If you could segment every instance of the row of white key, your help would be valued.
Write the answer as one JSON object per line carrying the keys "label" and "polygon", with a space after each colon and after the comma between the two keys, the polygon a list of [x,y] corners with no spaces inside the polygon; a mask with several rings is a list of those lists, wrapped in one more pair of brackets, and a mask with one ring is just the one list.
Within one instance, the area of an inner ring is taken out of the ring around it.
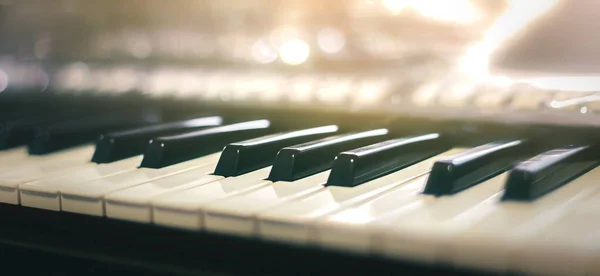
{"label": "row of white key", "polygon": [[[18,158],[10,164],[0,167],[0,203],[19,204],[19,193],[18,189],[19,185],[45,178],[57,176],[66,173],[79,169],[95,165],[89,161],[94,151],[94,147],[88,145],[62,151],[50,155],[34,156],[22,159]],[[21,152],[26,151],[23,148]]]}
{"label": "row of white key", "polygon": [[294,211],[302,211],[299,213],[310,213],[314,210],[326,209],[348,200],[362,196],[369,193],[380,193],[418,176],[428,172],[436,159],[457,152],[454,150],[423,162],[378,180],[363,184],[354,188],[330,187],[324,188],[323,184],[327,181],[328,172],[321,173],[293,182],[284,181],[272,183],[264,179],[269,171],[264,170],[264,175],[258,175],[248,174],[239,176],[235,183],[238,188],[224,193],[219,192],[219,196],[214,197],[214,190],[224,191],[222,183],[215,182],[193,188],[159,196],[151,200],[151,204],[154,208],[153,221],[158,224],[220,232],[227,232],[245,235],[255,235],[257,226],[256,221],[257,215],[268,214],[274,210],[284,210],[282,217],[291,218],[295,215]]}
{"label": "row of white key", "polygon": [[[589,208],[589,204],[599,206],[590,196],[600,197],[600,187],[595,183],[600,175],[599,167],[565,186],[533,202],[519,203],[498,201],[507,174],[501,175],[451,197],[433,198],[417,194],[426,181],[425,177],[404,186],[404,190],[398,189],[365,204],[344,210],[326,218],[307,223],[305,227],[312,228],[318,243],[324,246],[375,254],[395,258],[407,259],[428,263],[450,263],[460,267],[480,268],[488,270],[525,272],[542,275],[582,275],[597,271],[598,266],[590,260],[599,255],[600,246],[591,245],[590,241],[598,241],[598,223],[585,222],[592,219],[591,215],[598,215],[600,208]],[[572,206],[585,206],[572,211]],[[580,241],[577,237],[583,238],[586,242]]]}
{"label": "row of white key", "polygon": [[[34,162],[24,167],[35,167],[43,171],[32,174],[22,171],[15,173],[0,174],[0,187],[5,188],[0,191],[0,198],[4,203],[21,204],[25,206],[53,210],[60,210],[76,212],[93,215],[104,215],[104,195],[115,190],[123,189],[190,170],[195,169],[198,176],[211,173],[220,156],[220,152],[174,165],[159,169],[137,168],[142,157],[138,156],[107,164],[97,164],[89,162],[90,153],[86,147],[85,150],[66,152],[61,155],[54,154],[48,155],[49,160],[54,158],[53,162]],[[74,167],[66,169],[60,166],[66,160],[74,160]],[[187,182],[193,179],[188,177],[182,180]],[[68,203],[65,208],[63,203]]]}
{"label": "row of white key", "polygon": [[[29,168],[39,168],[40,172],[14,180],[8,172],[0,172],[1,199],[9,198],[6,188],[19,189],[21,205],[65,211],[187,228],[239,234],[286,241],[317,244],[323,246],[431,263],[438,262],[485,269],[526,272],[535,274],[578,275],[600,271],[600,267],[592,260],[600,254],[600,247],[595,247],[600,237],[594,216],[600,215],[600,191],[594,181],[600,176],[600,167],[532,203],[498,203],[507,174],[503,174],[455,195],[438,198],[422,194],[429,170],[436,159],[462,150],[457,149],[432,158],[402,170],[352,188],[340,187],[322,187],[328,176],[328,171],[293,182],[271,182],[266,180],[270,167],[236,177],[225,178],[211,174],[219,157],[218,153],[161,169],[137,169],[141,156],[107,164],[90,166],[82,154],[90,152],[89,146],[62,153],[74,168],[61,168],[44,158],[34,161],[21,160],[15,164]],[[50,173],[51,178],[36,180],[44,173]],[[11,193],[9,203],[15,204],[14,197]],[[11,155],[19,156],[19,150],[14,150]]]}

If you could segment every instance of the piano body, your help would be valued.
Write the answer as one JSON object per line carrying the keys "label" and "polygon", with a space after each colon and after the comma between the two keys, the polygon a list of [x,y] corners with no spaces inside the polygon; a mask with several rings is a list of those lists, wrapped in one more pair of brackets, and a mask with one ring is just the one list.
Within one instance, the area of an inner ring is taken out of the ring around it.
{"label": "piano body", "polygon": [[596,33],[593,1],[344,0],[326,1],[259,0],[89,1],[25,0],[0,2],[0,264],[7,274],[45,274],[214,275],[281,274],[600,275],[600,224],[599,148],[600,112]]}

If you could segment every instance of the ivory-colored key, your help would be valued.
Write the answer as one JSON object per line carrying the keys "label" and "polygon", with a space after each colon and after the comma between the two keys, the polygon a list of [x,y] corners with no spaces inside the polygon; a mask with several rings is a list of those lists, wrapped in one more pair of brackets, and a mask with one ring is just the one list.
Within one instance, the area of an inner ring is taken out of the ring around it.
{"label": "ivory-colored key", "polygon": [[135,170],[140,163],[142,158],[141,156],[137,156],[120,161],[106,164],[93,165],[78,169],[71,172],[56,176],[38,180],[19,185],[19,189],[21,205],[31,207],[59,211],[61,206],[59,188],[103,178],[126,172]]}
{"label": "ivory-colored key", "polygon": [[0,169],[6,166],[8,166],[12,165],[16,162],[20,161],[28,157],[27,149],[24,145],[23,147],[19,147],[7,150],[0,151]]}
{"label": "ivory-colored key", "polygon": [[531,231],[536,234],[527,237],[525,244],[521,245],[519,250],[511,253],[510,264],[510,269],[515,271],[538,275],[597,275],[599,271],[597,263],[600,249],[600,220],[597,219],[600,214],[597,203],[600,198],[600,190],[597,190],[594,194],[573,204],[564,211],[562,216],[552,223],[546,224],[542,227],[532,227]]}
{"label": "ivory-colored key", "polygon": [[[297,199],[323,189],[323,185],[327,180],[330,171],[325,171],[293,182],[281,181],[272,183],[252,192],[209,204],[203,208],[202,213],[204,217],[205,223],[204,227],[209,231],[222,232],[245,235],[247,236],[255,234],[256,224],[253,215],[262,210],[266,210],[272,208],[277,208],[278,205],[292,200]],[[229,215],[220,215],[224,213]]]}
{"label": "ivory-colored key", "polygon": [[477,208],[473,208],[459,217],[449,222],[447,226],[470,225],[455,233],[445,249],[445,259],[459,266],[465,266],[502,271],[506,271],[510,269],[509,261],[511,256],[515,252],[530,239],[557,219],[563,216],[568,207],[587,197],[598,190],[597,180],[600,175],[600,168],[595,169],[552,192],[532,202],[500,202]]}
{"label": "ivory-colored key", "polygon": [[[190,179],[181,179],[174,181],[169,177],[150,182],[110,193],[105,196],[106,200],[106,216],[116,218],[145,222],[152,222],[152,202],[155,201],[163,203],[167,206],[177,206],[186,202],[197,200],[198,202],[207,199],[186,190],[198,190],[205,191],[209,198],[214,194],[221,192],[225,193],[239,188],[243,185],[248,185],[255,179],[259,179],[253,175],[261,174],[262,177],[269,173],[264,169],[237,177],[225,178],[221,176],[209,174],[197,178],[191,170],[180,174],[181,175],[189,175]],[[219,197],[217,194],[213,197]],[[188,201],[184,201],[187,197]]]}
{"label": "ivory-colored key", "polygon": [[93,152],[93,147],[85,146],[82,147],[42,156],[33,160],[25,159],[11,166],[0,169],[0,202],[12,204],[19,204],[19,193],[18,189],[19,185],[40,179],[53,177],[59,175],[81,168],[92,165],[88,160]]}
{"label": "ivory-colored key", "polygon": [[168,193],[158,196],[151,200],[153,211],[153,223],[176,227],[199,229],[203,226],[202,208],[211,202],[220,200],[224,200],[224,198],[253,190],[269,184],[271,181],[265,180],[269,173],[270,167],[235,177],[226,178],[213,182],[188,189]]}
{"label": "ivory-colored key", "polygon": [[[413,180],[428,173],[436,160],[460,152],[465,149],[453,149],[396,172],[352,188],[344,187],[328,187],[300,200],[288,202],[258,214],[258,231],[260,236],[264,238],[290,241],[304,243],[310,240],[307,224],[316,219],[346,208],[365,202],[408,183]],[[207,215],[207,225],[210,214],[215,216],[216,212],[212,209]],[[223,211],[224,217],[228,214]]]}
{"label": "ivory-colored key", "polygon": [[419,262],[432,263],[436,262],[438,247],[443,239],[452,234],[455,229],[445,227],[444,223],[476,206],[480,206],[490,203],[490,199],[497,199],[503,188],[508,173],[505,173],[453,195],[438,197],[423,194],[414,196],[413,200],[381,217],[374,220],[366,225],[367,231],[371,233],[373,251],[389,257],[410,259]]}
{"label": "ivory-colored key", "polygon": [[107,193],[131,187],[159,179],[164,177],[173,176],[173,181],[176,181],[178,174],[190,170],[196,170],[199,177],[212,172],[221,153],[216,153],[196,159],[195,166],[185,166],[182,163],[158,169],[154,169],[142,168],[132,171],[84,183],[62,187],[59,191],[61,195],[61,210],[66,211],[92,215],[101,216],[105,215],[105,204],[104,197]]}

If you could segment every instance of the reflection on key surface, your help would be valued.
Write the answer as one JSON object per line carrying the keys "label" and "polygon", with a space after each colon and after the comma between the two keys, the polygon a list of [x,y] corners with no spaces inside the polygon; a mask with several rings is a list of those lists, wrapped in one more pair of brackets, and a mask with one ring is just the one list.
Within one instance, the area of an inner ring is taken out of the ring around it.
{"label": "reflection on key surface", "polygon": [[333,162],[335,156],[342,151],[351,149],[378,142],[384,139],[388,133],[388,129],[376,129],[362,132],[340,135],[281,149],[277,155],[272,169],[269,176],[269,180],[274,181],[293,181],[325,170],[330,167]]}
{"label": "reflection on key surface", "polygon": [[424,193],[438,196],[454,194],[495,176],[509,169],[513,163],[522,159],[526,156],[528,151],[524,148],[528,145],[525,141],[519,140],[514,141],[502,142],[495,142],[476,147],[455,155],[436,162],[432,169],[431,175],[425,188]]}
{"label": "reflection on key surface", "polygon": [[142,162],[141,167],[154,168],[160,168],[195,158],[204,155],[214,153],[220,151],[229,143],[251,138],[257,137],[268,134],[274,131],[269,120],[256,120],[217,127],[178,135],[159,137],[150,141]]}
{"label": "reflection on key surface", "polygon": [[442,152],[449,147],[442,142],[439,133],[429,134],[395,139],[340,153],[335,159],[327,182],[327,186],[337,186],[352,187],[403,168]]}
{"label": "reflection on key surface", "polygon": [[533,200],[565,184],[597,166],[600,160],[596,157],[590,154],[596,150],[595,147],[585,146],[570,146],[568,147],[551,150],[536,156],[526,161],[521,163],[510,172],[510,176],[506,184],[506,190],[502,200]]}
{"label": "reflection on key surface", "polygon": [[109,133],[101,135],[96,144],[96,150],[92,158],[92,162],[99,163],[108,163],[143,153],[150,139],[161,136],[188,132],[208,127],[221,125],[223,118],[216,116],[211,117],[205,117],[175,122],[146,126],[144,127]]}
{"label": "reflection on key surface", "polygon": [[330,135],[338,131],[338,127],[334,125],[326,126],[287,132],[275,134],[246,141],[234,143],[227,145],[223,151],[220,159],[215,170],[215,174],[227,177],[236,176],[256,170],[270,165],[281,148],[322,138]]}

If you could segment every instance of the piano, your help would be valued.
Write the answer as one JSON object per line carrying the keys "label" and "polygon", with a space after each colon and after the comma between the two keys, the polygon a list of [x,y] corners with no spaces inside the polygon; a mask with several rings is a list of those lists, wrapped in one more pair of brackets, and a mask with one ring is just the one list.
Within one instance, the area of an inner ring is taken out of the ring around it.
{"label": "piano", "polygon": [[130,275],[400,274],[420,275],[600,275],[600,227],[599,106],[597,35],[593,33],[595,4],[590,1],[379,0],[277,1],[212,0],[134,1],[22,0],[0,2],[0,266],[10,274],[93,275],[112,273]]}

